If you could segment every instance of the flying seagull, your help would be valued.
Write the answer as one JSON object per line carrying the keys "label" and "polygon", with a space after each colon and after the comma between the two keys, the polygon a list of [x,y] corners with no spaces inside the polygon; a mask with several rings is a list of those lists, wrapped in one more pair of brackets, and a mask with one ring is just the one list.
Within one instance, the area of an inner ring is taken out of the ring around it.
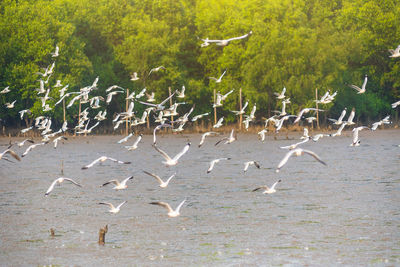
{"label": "flying seagull", "polygon": [[128,177],[120,182],[118,180],[114,179],[107,182],[101,185],[101,186],[105,186],[112,183],[116,185],[113,188],[113,189],[118,190],[122,190],[127,188],[127,182],[132,179],[133,179],[133,176],[129,176],[131,177]]}
{"label": "flying seagull", "polygon": [[110,160],[117,163],[122,164],[129,164],[132,162],[126,162],[120,161],[106,156],[103,156],[99,157],[99,158],[95,160],[91,163],[87,165],[82,167],[82,169],[87,169],[91,167],[100,162],[101,163],[105,162],[106,160]]}
{"label": "flying seagull", "polygon": [[185,145],[185,146],[182,150],[182,151],[177,154],[174,158],[172,158],[166,154],[167,153],[157,147],[156,144],[153,144],[153,147],[162,155],[165,160],[165,161],[161,162],[167,166],[174,166],[178,164],[178,160],[188,151],[191,144],[190,142]]}
{"label": "flying seagull", "polygon": [[19,161],[21,161],[21,159],[14,151],[9,148],[12,146],[8,146],[10,147],[1,153],[0,154],[0,160],[2,159],[6,159],[4,160],[10,161],[7,159],[2,157],[6,155],[6,154],[10,154],[13,157]]}
{"label": "flying seagull", "polygon": [[157,175],[146,171],[142,171],[148,175],[149,175],[153,177],[158,181],[160,185],[158,185],[162,188],[166,188],[168,185],[170,181],[176,174],[177,173],[175,173],[168,178],[165,182]]}
{"label": "flying seagull", "polygon": [[212,132],[207,132],[202,135],[201,138],[200,142],[198,146],[199,147],[201,147],[202,146],[204,142],[206,137],[208,136],[217,134],[217,132],[214,132],[210,131]]}
{"label": "flying seagull", "polygon": [[209,77],[209,79],[211,79],[215,81],[216,83],[220,83],[222,79],[223,75],[224,76],[226,72],[226,69],[218,79],[214,77]]}
{"label": "flying seagull", "polygon": [[229,137],[227,137],[223,138],[216,143],[215,146],[217,146],[220,142],[225,141],[224,145],[225,144],[229,144],[233,142],[237,139],[235,135],[234,137],[234,129],[232,129],[230,134]]}
{"label": "flying seagull", "polygon": [[250,165],[253,165],[259,169],[260,167],[259,163],[255,161],[249,161],[244,163],[245,165],[245,166],[243,170],[245,172],[247,171]]}
{"label": "flying seagull", "polygon": [[258,190],[263,189],[264,189],[263,194],[271,194],[276,192],[276,189],[275,188],[278,183],[282,181],[280,180],[278,180],[278,181],[274,183],[271,187],[265,186],[261,186],[251,191],[254,192]]}
{"label": "flying seagull", "polygon": [[126,146],[124,147],[128,149],[128,151],[130,151],[134,150],[138,148],[138,144],[141,140],[142,138],[142,134],[140,134],[134,143],[130,146]]}
{"label": "flying seagull", "polygon": [[164,202],[150,202],[149,204],[162,206],[168,210],[168,216],[171,217],[176,217],[180,215],[180,209],[186,200],[186,199],[182,201],[174,211],[169,204]]}
{"label": "flying seagull", "polygon": [[207,171],[207,173],[210,173],[213,169],[215,164],[222,160],[229,160],[232,158],[217,158],[219,159],[215,159],[210,162],[210,165]]}
{"label": "flying seagull", "polygon": [[201,48],[202,47],[208,46],[210,43],[214,43],[219,46],[224,46],[228,45],[231,41],[236,40],[238,40],[246,38],[253,33],[252,32],[251,30],[250,32],[244,35],[238,37],[228,38],[230,39],[218,40],[209,40],[208,38],[204,39],[200,39],[204,42],[201,44]]}
{"label": "flying seagull", "polygon": [[119,212],[122,205],[123,205],[128,201],[125,201],[121,203],[116,207],[114,207],[114,206],[112,203],[104,202],[97,203],[103,205],[108,205],[110,207],[109,211],[110,213],[114,213],[115,214]]}
{"label": "flying seagull", "polygon": [[48,189],[45,194],[45,196],[47,196],[51,193],[54,188],[56,184],[60,184],[64,182],[64,181],[68,181],[72,183],[77,186],[82,187],[82,186],[73,180],[69,178],[61,177],[59,178],[58,178],[52,182],[52,183]]}
{"label": "flying seagull", "polygon": [[148,75],[149,75],[153,72],[157,72],[162,69],[166,69],[165,68],[164,66],[161,66],[151,69]]}
{"label": "flying seagull", "polygon": [[365,78],[361,88],[355,85],[348,85],[352,88],[358,91],[358,94],[361,94],[366,92],[366,86],[368,78],[366,74],[365,77]]}
{"label": "flying seagull", "polygon": [[277,167],[276,172],[279,172],[280,170],[287,162],[292,155],[299,156],[306,154],[307,154],[315,158],[316,160],[325,165],[328,165],[323,161],[321,160],[319,156],[315,153],[309,150],[305,150],[300,148],[298,148],[288,152],[285,156],[280,162]]}

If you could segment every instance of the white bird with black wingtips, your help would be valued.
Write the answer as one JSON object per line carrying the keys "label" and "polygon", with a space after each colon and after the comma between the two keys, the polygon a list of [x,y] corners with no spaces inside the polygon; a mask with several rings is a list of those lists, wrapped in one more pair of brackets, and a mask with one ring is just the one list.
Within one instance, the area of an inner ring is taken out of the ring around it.
{"label": "white bird with black wingtips", "polygon": [[183,204],[185,203],[186,199],[179,204],[175,210],[173,210],[169,204],[165,202],[150,202],[149,204],[162,206],[168,210],[168,216],[171,217],[176,217],[180,215],[180,210]]}
{"label": "white bird with black wingtips", "polygon": [[112,183],[116,186],[113,187],[114,190],[122,190],[127,188],[127,182],[132,179],[133,179],[133,176],[130,176],[120,182],[118,180],[114,179],[107,182],[101,185],[101,186],[105,186]]}
{"label": "white bird with black wingtips", "polygon": [[77,186],[81,187],[83,186],[79,184],[72,179],[70,178],[69,178],[62,177],[58,178],[52,182],[52,183],[48,189],[45,194],[45,196],[48,196],[53,190],[56,184],[60,184],[64,182],[64,181],[68,181]]}
{"label": "white bird with black wingtips", "polygon": [[322,161],[320,157],[315,153],[309,150],[301,149],[302,148],[298,148],[288,152],[285,156],[280,162],[277,167],[276,172],[279,172],[282,167],[287,163],[289,159],[292,155],[297,156],[297,157],[302,155],[307,154],[315,158],[316,160],[325,165],[328,165],[323,161]]}
{"label": "white bird with black wingtips", "polygon": [[153,144],[153,147],[162,155],[165,160],[162,163],[167,166],[173,166],[177,165],[180,158],[189,150],[191,144],[190,142],[185,145],[185,146],[182,150],[182,151],[177,154],[174,158],[172,158],[162,150],[157,147],[156,144]]}
{"label": "white bird with black wingtips", "polygon": [[153,177],[159,182],[159,186],[162,188],[166,188],[168,185],[170,181],[174,176],[175,178],[176,173],[175,173],[169,177],[166,181],[164,181],[157,175],[156,174],[145,171],[142,171],[148,175],[152,176]]}

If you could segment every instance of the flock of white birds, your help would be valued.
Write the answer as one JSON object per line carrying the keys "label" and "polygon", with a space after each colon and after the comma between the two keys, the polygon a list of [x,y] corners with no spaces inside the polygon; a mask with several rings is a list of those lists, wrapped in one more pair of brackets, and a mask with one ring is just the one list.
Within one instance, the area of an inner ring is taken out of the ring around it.
{"label": "flock of white birds", "polygon": [[[35,129],[41,132],[42,139],[40,143],[36,143],[32,140],[28,139],[12,144],[0,154],[0,159],[12,162],[10,156],[19,161],[35,148],[53,142],[56,149],[58,142],[68,140],[63,134],[69,130],[73,130],[77,135],[84,134],[90,134],[101,122],[107,118],[107,109],[100,110],[93,118],[89,117],[90,111],[104,108],[101,101],[109,105],[115,96],[126,93],[125,89],[117,85],[110,86],[105,90],[106,96],[95,95],[97,88],[99,77],[90,85],[80,89],[79,91],[66,93],[68,85],[63,86],[61,81],[57,80],[52,89],[49,85],[50,79],[55,70],[55,60],[41,73],[36,73],[41,77],[37,91],[42,103],[43,112],[51,110],[68,99],[67,109],[79,102],[82,105],[89,104],[86,108],[81,111],[77,125],[69,129],[66,120],[59,130],[52,129],[52,119],[44,115],[36,117],[33,125],[20,131],[26,133]],[[115,115],[113,121],[115,130],[123,123],[128,122],[131,128],[145,123],[154,112],[154,123],[158,125],[153,130],[153,147],[164,159],[163,164],[168,167],[178,165],[179,161],[190,149],[191,143],[187,143],[179,153],[173,157],[169,155],[159,147],[156,137],[157,131],[163,128],[170,128],[174,132],[181,132],[188,121],[194,122],[210,114],[210,112],[193,116],[194,107],[180,117],[177,108],[185,102],[177,102],[185,98],[185,85],[181,90],[177,90],[165,99],[157,104],[154,93],[148,93],[145,88],[138,93],[133,92],[125,97],[129,104],[127,110]],[[309,155],[322,164],[327,165],[317,154],[312,151],[297,147],[311,140],[317,142],[320,138],[340,136],[342,131],[345,127],[355,125],[353,121],[355,113],[354,107],[346,120],[344,119],[348,108],[345,108],[338,119],[329,118],[333,125],[340,127],[334,133],[309,136],[306,126],[301,141],[281,148],[289,150],[277,166],[276,172],[279,172],[292,156]],[[286,95],[286,87],[280,92],[275,93],[277,99],[281,101],[282,110],[266,120],[264,129],[258,132],[259,138],[264,143],[268,125],[272,123],[278,133],[286,121],[294,118],[293,125],[303,120],[311,124],[317,119],[313,116],[304,117],[306,114],[325,110],[310,107],[300,110],[297,115],[287,114],[285,109],[290,100]],[[390,124],[389,115],[379,121],[374,123],[370,126],[360,126],[352,128],[353,136],[350,146],[360,146],[359,132],[364,129],[375,130],[383,124]],[[243,114],[245,118],[243,122],[247,130],[249,123],[255,120],[256,104],[246,116],[247,100],[241,110],[231,112],[238,116]],[[213,43],[220,46],[228,45],[232,41],[246,38],[252,34],[251,30],[249,33],[242,36],[223,40],[216,40],[202,39],[202,47],[208,46]],[[167,202],[150,202],[150,204],[162,206],[167,209],[169,217],[176,217],[180,215],[180,210],[186,200],[185,198],[174,210]],[[93,167],[108,160],[118,164],[130,164],[130,162],[123,161],[106,156],[102,156],[81,168],[83,170]],[[59,177],[52,182],[45,194],[46,197],[54,190],[55,186],[67,181],[79,187],[83,186],[71,178]],[[120,182],[114,179],[101,185],[114,184],[113,190],[123,190],[127,188],[127,184],[134,176],[130,176]],[[235,90],[231,90],[224,94],[218,92],[211,108],[217,108],[223,106],[223,102]],[[231,144],[238,139],[233,128],[229,135],[218,141],[214,146]],[[332,93],[328,90],[320,99],[315,101],[321,105],[331,103],[335,98],[337,92]],[[171,176],[165,181],[155,174],[144,170],[144,173],[155,178],[161,188],[166,188],[175,174]],[[263,189],[264,194],[275,193],[277,184],[282,180],[278,180],[271,186],[259,186],[252,191]],[[364,94],[367,89],[368,78],[366,74],[362,86],[350,85],[359,94]],[[127,200],[114,207],[112,203],[102,202],[98,204],[110,206],[109,212],[118,213]],[[212,160],[206,172],[210,173],[220,161],[231,160],[230,156]],[[141,133],[132,145],[123,147],[131,152],[137,149],[142,139]],[[204,143],[207,137],[220,134],[218,132],[210,131],[203,134],[198,145],[199,149]],[[23,148],[26,143],[31,143],[20,156],[12,149],[13,144]],[[244,162],[244,173],[248,170],[249,166],[260,168],[259,162],[255,161]],[[137,114],[133,107],[138,103],[147,107],[141,115]],[[49,96],[50,92],[58,87],[59,97],[57,101]],[[400,56],[400,45],[394,50],[389,50],[392,58]],[[148,77],[155,72],[165,70],[164,65],[149,70]],[[134,136],[133,132],[116,143],[121,144],[126,142]],[[212,128],[216,129],[222,126],[224,118],[222,116]],[[219,84],[226,73],[226,70],[218,78],[208,77]],[[21,119],[27,114],[32,114],[28,108],[19,112]],[[59,47],[57,46],[51,56],[56,59],[59,55]],[[9,109],[14,108],[16,100],[4,104]],[[136,72],[130,77],[133,82],[140,80]],[[11,91],[7,85],[0,93],[5,95]],[[393,109],[400,105],[400,100],[392,104]],[[168,101],[173,102],[174,96],[176,101],[167,108]],[[174,121],[166,118],[179,117]]]}

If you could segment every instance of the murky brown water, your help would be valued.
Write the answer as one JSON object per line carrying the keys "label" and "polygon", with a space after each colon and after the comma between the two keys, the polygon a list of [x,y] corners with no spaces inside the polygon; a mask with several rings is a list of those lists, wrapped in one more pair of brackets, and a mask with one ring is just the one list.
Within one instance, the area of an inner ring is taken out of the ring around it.
{"label": "murky brown water", "polygon": [[[158,138],[159,147],[173,155],[182,149],[187,140],[193,142],[190,150],[176,167],[168,168],[161,165],[162,158],[151,146],[152,137],[145,136],[136,151],[126,151],[123,146],[133,143],[134,137],[124,144],[116,144],[120,136],[104,136],[70,139],[56,149],[49,145],[36,148],[19,163],[0,162],[0,263],[9,266],[38,265],[119,266],[198,265],[314,265],[398,265],[400,261],[400,149],[400,130],[379,130],[374,132],[362,131],[360,137],[362,142],[360,147],[350,147],[351,133],[345,131],[344,136],[321,139],[318,143],[310,142],[302,146],[316,152],[328,163],[327,168],[307,156],[291,159],[279,174],[273,171],[286,152],[278,147],[296,142],[300,134],[290,134],[296,140],[286,140],[283,135],[274,140],[270,135],[265,143],[258,142],[257,135],[239,135],[239,140],[229,145],[213,146],[218,137],[210,137],[202,148],[197,147],[201,135],[171,135]],[[85,186],[81,189],[67,183],[57,187],[47,199],[44,194],[51,182],[60,175],[61,161],[64,161],[64,176],[73,178]],[[179,218],[168,218],[163,208],[147,204],[152,201],[167,201],[174,207],[187,197]],[[132,165],[121,165],[108,162],[85,171],[80,168],[103,154],[122,160],[132,161]],[[111,179],[122,179],[134,175],[127,189],[117,192],[108,187],[99,187],[102,183]],[[156,181],[142,172],[143,169],[153,172],[164,178],[177,171],[177,175],[166,189],[159,188]],[[275,194],[267,195],[250,191],[260,185],[270,185],[278,179],[282,179]],[[102,201],[119,203],[128,200],[119,214],[109,214],[106,206],[96,204]],[[231,156],[232,160],[218,163],[210,174],[206,174],[209,161],[220,156]],[[106,246],[98,246],[97,241],[99,228],[107,224]],[[250,167],[247,173],[243,173],[243,161],[258,160],[262,169]],[[57,237],[50,237],[49,228],[55,228]],[[0,143],[5,144],[9,140],[2,138]],[[23,152],[26,147],[17,150]]]}

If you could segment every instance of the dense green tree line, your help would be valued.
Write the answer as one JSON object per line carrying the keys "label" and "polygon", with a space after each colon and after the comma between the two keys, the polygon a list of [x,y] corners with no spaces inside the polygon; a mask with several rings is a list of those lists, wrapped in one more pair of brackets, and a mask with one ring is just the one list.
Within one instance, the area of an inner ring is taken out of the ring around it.
{"label": "dense green tree line", "polygon": [[[3,0],[0,5],[0,90],[10,85],[10,93],[0,95],[0,117],[5,124],[19,125],[19,110],[30,108],[33,117],[44,114],[61,121],[63,112],[60,106],[48,112],[42,112],[41,102],[35,90],[39,85],[37,72],[41,72],[55,60],[55,69],[46,86],[52,87],[59,79],[64,85],[69,84],[69,93],[91,84],[95,78],[99,76],[98,93],[104,95],[104,90],[114,84],[137,91],[145,87],[150,91],[155,91],[158,101],[168,96],[168,88],[179,89],[185,84],[187,109],[196,103],[196,113],[211,111],[213,90],[225,92],[236,88],[234,96],[229,98],[220,112],[233,121],[233,116],[228,110],[238,109],[237,92],[242,87],[244,98],[257,105],[257,118],[271,116],[273,110],[280,109],[280,103],[273,94],[285,87],[292,103],[286,109],[294,115],[301,108],[314,106],[315,92],[317,87],[321,96],[326,90],[338,91],[336,102],[326,106],[331,117],[337,116],[344,107],[356,109],[357,119],[364,121],[394,113],[389,104],[400,99],[400,58],[389,58],[388,49],[395,49],[400,43],[400,6],[395,0],[279,0],[255,0],[243,1],[221,0],[67,0]],[[224,47],[212,44],[206,47],[199,47],[202,42],[199,38],[224,39],[249,33],[253,32],[248,38],[235,41]],[[348,84],[362,85],[365,74],[369,77],[366,94],[358,95]],[[108,107],[109,113],[120,112],[125,106],[124,98],[120,97]],[[220,84],[209,81],[208,76],[218,77],[226,69],[226,74]],[[78,109],[76,105],[68,110],[68,119],[73,121]],[[160,65],[165,66],[165,70],[149,75],[149,70]],[[55,59],[50,56],[57,44],[61,54]],[[129,75],[136,71],[141,79],[132,83]],[[17,100],[14,109],[5,108],[4,103]],[[59,99],[58,90],[52,90],[50,96],[54,98],[53,103]]]}

